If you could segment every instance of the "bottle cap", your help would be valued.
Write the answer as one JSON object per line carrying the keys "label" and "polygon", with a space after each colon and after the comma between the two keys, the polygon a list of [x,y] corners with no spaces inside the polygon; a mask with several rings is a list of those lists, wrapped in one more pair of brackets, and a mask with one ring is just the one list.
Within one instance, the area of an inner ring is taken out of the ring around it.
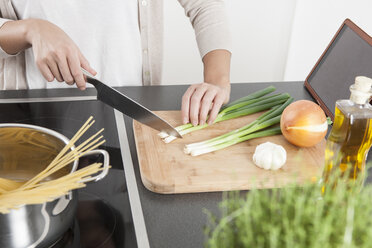
{"label": "bottle cap", "polygon": [[351,94],[350,99],[357,104],[363,104],[367,103],[372,95],[372,91],[371,89],[372,83],[372,79],[369,78],[364,76],[357,76],[355,79],[355,84],[351,85],[350,88]]}
{"label": "bottle cap", "polygon": [[372,79],[364,76],[357,76],[355,79],[355,89],[364,92],[369,92],[371,89],[372,83]]}

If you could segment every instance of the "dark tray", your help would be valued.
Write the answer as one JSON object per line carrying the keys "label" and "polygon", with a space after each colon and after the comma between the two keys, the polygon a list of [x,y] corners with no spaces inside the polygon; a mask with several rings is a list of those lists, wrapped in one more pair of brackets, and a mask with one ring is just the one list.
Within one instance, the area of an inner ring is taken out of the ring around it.
{"label": "dark tray", "polygon": [[327,114],[333,120],[335,108],[335,102],[340,99],[348,99],[350,95],[349,86],[354,83],[356,76],[363,76],[372,77],[372,37],[370,36],[349,19],[346,19],[341,26],[307,77],[304,85],[306,88]]}

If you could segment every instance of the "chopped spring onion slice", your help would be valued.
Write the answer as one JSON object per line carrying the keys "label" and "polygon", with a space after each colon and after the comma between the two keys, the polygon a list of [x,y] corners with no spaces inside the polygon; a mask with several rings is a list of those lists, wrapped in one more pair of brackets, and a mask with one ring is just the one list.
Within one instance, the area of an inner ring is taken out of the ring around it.
{"label": "chopped spring onion slice", "polygon": [[166,137],[162,140],[166,143],[169,143],[178,138],[175,136],[170,135]]}
{"label": "chopped spring onion slice", "polygon": [[168,137],[169,135],[169,134],[163,131],[159,133],[158,132],[158,136],[163,139],[164,138]]}

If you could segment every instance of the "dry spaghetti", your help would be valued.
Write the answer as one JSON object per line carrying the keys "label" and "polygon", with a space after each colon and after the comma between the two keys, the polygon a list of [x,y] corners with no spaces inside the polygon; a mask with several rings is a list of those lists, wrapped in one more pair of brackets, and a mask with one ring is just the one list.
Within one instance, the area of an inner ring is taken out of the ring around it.
{"label": "dry spaghetti", "polygon": [[53,200],[66,194],[71,190],[83,187],[86,187],[84,181],[101,170],[101,163],[95,163],[88,166],[55,179],[49,180],[45,180],[51,175],[77,160],[88,152],[97,148],[105,142],[101,134],[103,130],[102,129],[79,145],[74,149],[75,144],[88,129],[93,125],[94,121],[91,116],[82,127],[77,132],[70,141],[58,154],[50,164],[42,171],[26,182],[19,182],[3,178],[0,178],[0,213],[7,213],[12,209],[18,208],[23,205],[34,204],[39,204]]}

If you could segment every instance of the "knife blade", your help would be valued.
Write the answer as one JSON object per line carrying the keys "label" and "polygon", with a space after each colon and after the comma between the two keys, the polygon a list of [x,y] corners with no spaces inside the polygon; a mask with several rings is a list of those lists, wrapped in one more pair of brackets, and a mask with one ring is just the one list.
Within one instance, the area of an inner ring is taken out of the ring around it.
{"label": "knife blade", "polygon": [[182,137],[177,130],[173,127],[166,121],[159,116],[154,113],[150,110],[113,88],[103,83],[96,78],[88,72],[82,68],[83,73],[87,76],[87,82],[91,84],[96,88],[97,92],[97,99],[114,108],[126,115],[150,127],[159,131],[168,133],[168,134],[179,138],[183,138]]}

